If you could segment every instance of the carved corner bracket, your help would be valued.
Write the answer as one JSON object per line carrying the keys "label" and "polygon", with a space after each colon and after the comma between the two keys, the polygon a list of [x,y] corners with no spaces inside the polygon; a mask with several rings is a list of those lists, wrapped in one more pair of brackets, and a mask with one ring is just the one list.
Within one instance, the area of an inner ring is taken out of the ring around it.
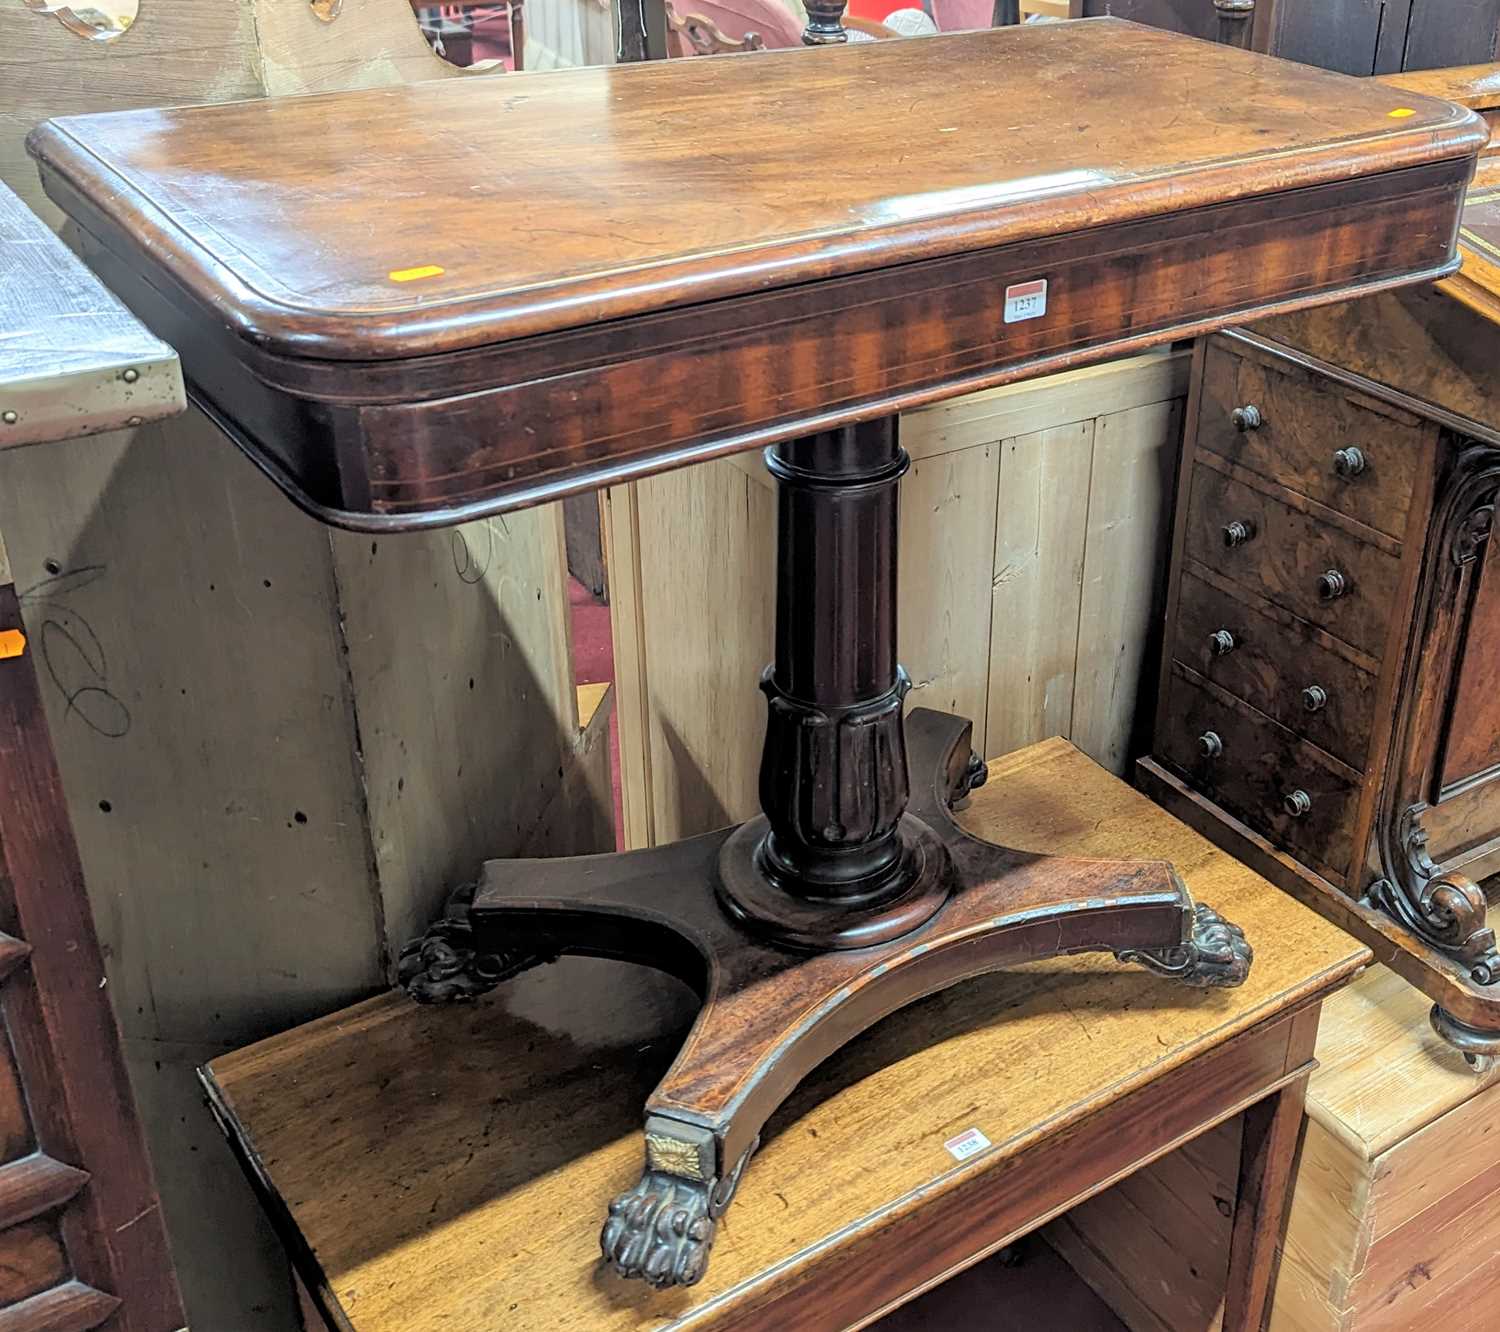
{"label": "carved corner bracket", "polygon": [[1375,855],[1377,879],[1366,889],[1366,899],[1425,943],[1464,964],[1475,984],[1490,985],[1500,978],[1500,957],[1484,894],[1470,877],[1438,862],[1431,853],[1425,819],[1442,795],[1438,773],[1447,739],[1444,728],[1434,725],[1451,690],[1476,587],[1476,573],[1494,529],[1496,497],[1500,489],[1500,447],[1469,439],[1456,447],[1443,488],[1443,498],[1433,517],[1407,652],[1408,683],[1403,687],[1395,755],[1377,814]]}
{"label": "carved corner bracket", "polygon": [[1474,982],[1486,986],[1500,979],[1500,958],[1494,929],[1487,924],[1487,899],[1477,884],[1463,873],[1441,870],[1428,853],[1428,834],[1421,821],[1429,806],[1416,803],[1399,814],[1394,837],[1400,852],[1399,877],[1389,876],[1379,879],[1368,889],[1371,901],[1428,943],[1466,965]]}

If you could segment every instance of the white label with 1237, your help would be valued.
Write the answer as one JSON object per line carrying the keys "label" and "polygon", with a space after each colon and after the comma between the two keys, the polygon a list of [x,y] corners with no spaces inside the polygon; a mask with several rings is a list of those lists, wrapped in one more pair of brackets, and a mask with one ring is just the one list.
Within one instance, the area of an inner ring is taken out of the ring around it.
{"label": "white label with 1237", "polygon": [[1047,282],[1044,278],[1011,285],[1005,289],[1004,322],[1008,324],[1037,318],[1046,314],[1047,302]]}

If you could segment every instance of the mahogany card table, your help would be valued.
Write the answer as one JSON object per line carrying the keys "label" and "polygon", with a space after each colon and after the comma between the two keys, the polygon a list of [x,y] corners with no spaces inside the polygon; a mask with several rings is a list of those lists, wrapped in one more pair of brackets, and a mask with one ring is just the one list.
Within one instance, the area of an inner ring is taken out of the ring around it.
{"label": "mahogany card table", "polygon": [[567,861],[493,861],[402,960],[402,976],[418,999],[466,998],[566,952],[635,960],[676,972],[700,989],[702,1015],[646,1106],[643,1179],[608,1206],[602,1249],[620,1272],[659,1285],[695,1283],[765,1120],[809,1070],[858,1032],[917,997],[1022,959],[1104,949],[1199,986],[1243,982],[1252,957],[1243,932],[1191,896],[1170,865],[1019,853],[970,837],[949,813],[983,777],[966,719],[902,708],[910,684],[895,656],[897,492],[906,465],[895,414],[915,404],[1138,349],[1247,318],[1438,277],[1453,271],[1458,210],[1486,129],[1471,110],[1110,19],[847,45],[834,1],[814,7],[806,50],[446,82],[211,107],[76,117],[44,124],[29,140],[49,194],[75,220],[84,256],[157,333],[179,347],[192,396],[292,499],[325,521],[372,532],[458,522],[760,445],[780,486],[777,624],[758,819],[667,847]]}

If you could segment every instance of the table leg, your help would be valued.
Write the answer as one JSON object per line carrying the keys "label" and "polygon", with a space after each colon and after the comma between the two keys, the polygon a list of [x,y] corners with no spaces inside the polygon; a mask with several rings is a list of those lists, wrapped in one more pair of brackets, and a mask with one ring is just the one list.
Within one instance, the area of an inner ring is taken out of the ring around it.
{"label": "table leg", "polygon": [[760,787],[763,814],[745,824],[667,846],[613,855],[486,864],[479,883],[456,896],[446,917],[403,951],[399,975],[415,998],[429,1002],[472,998],[520,971],[569,953],[632,961],[670,970],[698,990],[703,1009],[676,1062],[646,1104],[645,1161],[640,1181],[611,1204],[602,1237],[603,1254],[620,1273],[658,1286],[691,1284],[702,1276],[717,1226],[768,1117],[804,1075],[873,1022],[929,993],[1022,960],[1102,949],[1195,987],[1239,985],[1253,956],[1241,931],[1192,898],[1170,865],[1041,855],[984,843],[957,824],[952,811],[985,776],[965,719],[902,706],[910,685],[896,655],[898,486],[908,463],[893,416],[783,442],[767,453],[780,492],[775,657],[761,681],[769,706]]}
{"label": "table leg", "polygon": [[[1222,1332],[1261,1332],[1268,1316],[1291,1191],[1302,1124],[1307,1081],[1306,1076],[1251,1106],[1244,1114],[1244,1131],[1239,1170],[1237,1200],[1233,1224]],[[1310,1060],[1317,1027],[1318,1009],[1299,1015],[1292,1040],[1306,1045],[1305,1051],[1294,1051],[1290,1064]]]}

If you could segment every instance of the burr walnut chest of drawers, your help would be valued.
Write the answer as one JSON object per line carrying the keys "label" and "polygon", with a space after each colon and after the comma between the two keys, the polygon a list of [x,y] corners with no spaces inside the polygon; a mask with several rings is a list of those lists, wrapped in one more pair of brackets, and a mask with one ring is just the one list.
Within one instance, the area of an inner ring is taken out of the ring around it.
{"label": "burr walnut chest of drawers", "polygon": [[[1194,359],[1153,755],[1140,764],[1141,783],[1157,798],[1370,944],[1378,956],[1433,999],[1433,1027],[1477,1063],[1500,1054],[1500,964],[1482,882],[1500,868],[1500,543],[1491,536],[1500,478],[1500,157],[1493,146],[1481,158],[1466,197],[1458,238],[1462,269],[1432,286],[1350,300],[1312,313],[1278,315],[1200,343]],[[1495,123],[1500,116],[1500,64],[1387,77],[1380,82],[1407,92],[1441,92]]]}
{"label": "burr walnut chest of drawers", "polygon": [[[1319,319],[1279,319],[1205,339],[1196,347],[1182,463],[1153,754],[1139,765],[1142,785],[1279,883],[1352,930],[1436,1001],[1432,1019],[1440,1032],[1475,1058],[1500,1052],[1500,966],[1479,880],[1500,866],[1500,564],[1490,532],[1500,473],[1500,437],[1482,405],[1468,417],[1337,362],[1331,329],[1343,324],[1379,341],[1418,326],[1438,345],[1447,309],[1470,316],[1450,285],[1402,300],[1350,303]],[[1500,362],[1499,329],[1471,353]]]}

